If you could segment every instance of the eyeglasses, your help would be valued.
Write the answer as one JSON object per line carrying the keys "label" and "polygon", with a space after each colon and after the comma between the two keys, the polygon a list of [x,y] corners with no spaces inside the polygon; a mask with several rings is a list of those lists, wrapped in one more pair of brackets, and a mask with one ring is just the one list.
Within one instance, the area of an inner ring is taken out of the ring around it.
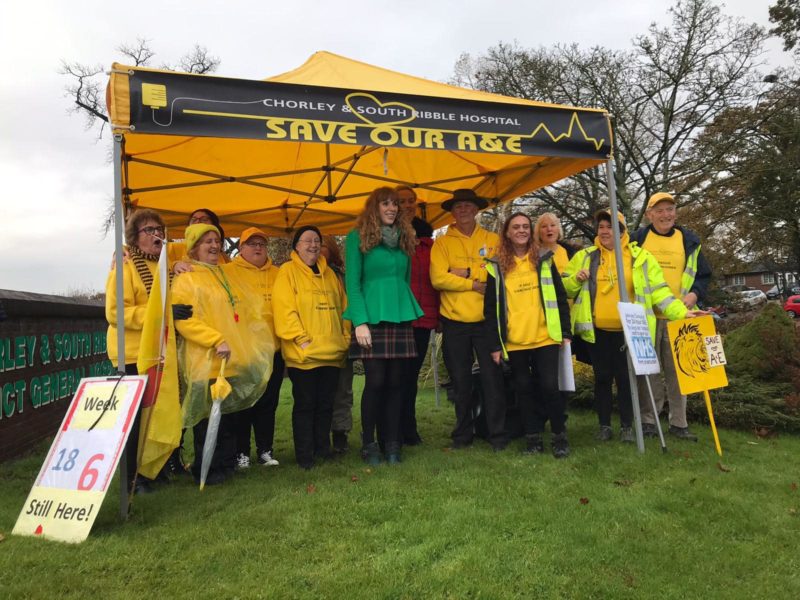
{"label": "eyeglasses", "polygon": [[165,232],[165,227],[161,226],[148,226],[138,230],[137,234],[143,232],[149,235],[159,234],[159,235],[163,236]]}
{"label": "eyeglasses", "polygon": [[252,248],[266,249],[267,247],[267,243],[251,241],[247,241],[244,245]]}
{"label": "eyeglasses", "polygon": [[305,245],[309,246],[318,245],[322,245],[320,240],[317,238],[313,238],[309,240],[307,239],[302,239],[298,240],[298,243],[302,243]]}
{"label": "eyeglasses", "polygon": [[208,224],[212,224],[211,218],[206,215],[202,215],[198,216],[192,216],[189,221],[190,224],[196,224],[201,223]]}

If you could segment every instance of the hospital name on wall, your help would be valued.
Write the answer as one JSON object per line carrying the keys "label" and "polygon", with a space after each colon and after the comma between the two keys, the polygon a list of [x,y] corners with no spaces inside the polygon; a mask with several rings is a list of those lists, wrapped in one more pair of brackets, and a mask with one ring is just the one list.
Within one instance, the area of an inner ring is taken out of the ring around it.
{"label": "hospital name on wall", "polygon": [[[78,387],[80,380],[85,377],[107,375],[115,370],[106,355],[106,331],[82,332],[28,335],[0,338],[0,373],[5,381],[0,388],[0,419],[7,419],[24,411],[27,405],[35,409],[65,398],[71,398]],[[23,372],[36,366],[57,369],[31,377],[22,377],[12,380],[9,375]],[[74,361],[90,359],[96,356],[103,356],[101,360],[88,364],[69,366]]]}

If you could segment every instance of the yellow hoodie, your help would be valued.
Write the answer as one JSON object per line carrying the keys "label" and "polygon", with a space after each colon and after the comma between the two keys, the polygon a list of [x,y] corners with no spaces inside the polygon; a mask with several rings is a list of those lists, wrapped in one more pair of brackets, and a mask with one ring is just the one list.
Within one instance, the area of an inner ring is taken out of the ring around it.
{"label": "yellow hoodie", "polygon": [[[485,260],[494,256],[500,241],[497,234],[488,231],[477,225],[471,236],[464,235],[452,224],[444,234],[436,239],[431,250],[431,261],[430,274],[433,287],[440,291],[440,314],[445,318],[461,322],[479,322],[484,320],[483,307],[483,295],[472,290],[473,281],[486,282]],[[448,271],[453,268],[470,270],[469,278],[460,277]]]}
{"label": "yellow hoodie", "polygon": [[[346,301],[340,281],[323,257],[318,258],[319,274],[315,274],[293,250],[290,261],[281,266],[272,289],[272,301],[275,331],[281,341],[281,351],[288,367],[310,369],[325,366],[343,367],[349,344],[349,334],[343,325],[342,314]],[[300,347],[307,342],[305,349]]]}
{"label": "yellow hoodie", "polygon": [[275,334],[272,307],[272,289],[279,270],[268,257],[263,267],[258,267],[247,261],[239,254],[229,263],[225,264],[221,267],[232,285],[240,291],[241,297],[237,298],[240,303],[240,310],[251,309],[266,321],[273,335],[273,341],[277,352],[279,348],[279,338]]}

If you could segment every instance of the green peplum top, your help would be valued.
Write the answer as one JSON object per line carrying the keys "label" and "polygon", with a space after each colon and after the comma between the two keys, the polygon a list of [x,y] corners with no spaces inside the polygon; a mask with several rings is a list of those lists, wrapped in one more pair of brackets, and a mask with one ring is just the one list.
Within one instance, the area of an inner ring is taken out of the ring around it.
{"label": "green peplum top", "polygon": [[424,314],[413,295],[409,285],[410,277],[410,258],[401,248],[389,248],[383,242],[365,254],[360,251],[360,237],[357,230],[352,230],[346,237],[346,265],[345,277],[347,300],[347,307],[343,314],[343,318],[351,321],[354,326],[384,322],[399,323],[415,320]]}

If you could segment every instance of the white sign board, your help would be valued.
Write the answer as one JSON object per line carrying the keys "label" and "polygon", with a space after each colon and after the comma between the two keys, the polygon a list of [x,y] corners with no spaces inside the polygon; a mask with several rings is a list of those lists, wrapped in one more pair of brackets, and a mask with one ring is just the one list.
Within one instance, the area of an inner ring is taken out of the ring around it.
{"label": "white sign board", "polygon": [[658,374],[661,370],[652,341],[644,307],[638,304],[619,302],[618,307],[621,321],[630,356],[636,375]]}
{"label": "white sign board", "polygon": [[704,343],[708,357],[710,367],[715,367],[728,364],[722,347],[721,336],[718,334],[712,336],[704,336]]}
{"label": "white sign board", "polygon": [[36,536],[67,542],[77,543],[86,539],[97,515],[122,452],[145,387],[147,376],[83,378],[81,382],[13,530],[13,534]]}

